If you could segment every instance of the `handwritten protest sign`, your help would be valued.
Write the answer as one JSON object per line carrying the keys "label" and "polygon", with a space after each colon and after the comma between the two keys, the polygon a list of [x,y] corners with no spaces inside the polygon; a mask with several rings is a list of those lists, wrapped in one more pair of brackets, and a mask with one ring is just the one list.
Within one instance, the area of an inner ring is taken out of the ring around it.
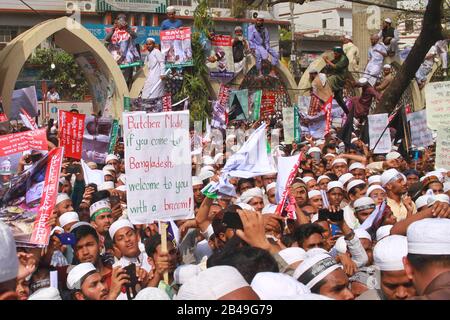
{"label": "handwritten protest sign", "polygon": [[447,125],[447,127],[442,127],[438,129],[437,134],[436,157],[435,165],[436,169],[441,168],[445,169],[450,170],[450,129]]}
{"label": "handwritten protest sign", "polygon": [[[369,131],[370,149],[376,154],[389,153],[392,147],[390,133],[389,129],[383,131],[388,125],[388,116],[387,112],[382,114],[376,114],[368,116],[369,127]],[[380,138],[383,132],[384,131],[384,133],[381,139]],[[378,145],[373,149],[378,141]]]}
{"label": "handwritten protest sign", "polygon": [[4,135],[0,136],[0,157],[33,149],[36,150],[48,150],[48,147],[46,133],[46,127],[41,129],[35,130],[12,134]]}
{"label": "handwritten protest sign", "polygon": [[439,126],[450,126],[450,81],[446,81],[444,82],[436,82],[428,83],[425,88],[426,105],[427,123],[428,127],[433,130],[437,130]]}
{"label": "handwritten protest sign", "polygon": [[292,108],[283,108],[282,111],[283,117],[283,121],[284,139],[285,143],[290,144],[294,141],[295,126],[294,123],[294,108],[290,107]]}
{"label": "handwritten protest sign", "polygon": [[426,110],[422,110],[417,112],[407,114],[407,118],[411,131],[411,136],[412,144],[418,147],[426,147],[432,145],[433,143],[432,131],[427,127],[427,123]]}
{"label": "handwritten protest sign", "polygon": [[193,212],[193,199],[191,173],[191,160],[189,130],[189,111],[182,111],[178,112],[156,113],[135,112],[123,113],[125,151],[125,169],[127,173],[127,194],[128,216],[132,223],[137,224],[149,223],[155,220],[184,219],[190,216]]}
{"label": "handwritten protest sign", "polygon": [[180,28],[176,29],[166,30],[160,32],[161,46],[161,50],[165,57],[166,68],[179,67],[193,66],[193,61],[191,45],[191,28]]}
{"label": "handwritten protest sign", "polygon": [[81,159],[82,155],[82,146],[84,131],[85,115],[69,112],[63,110],[59,110],[59,130],[60,146],[64,147],[64,156],[76,159]]}

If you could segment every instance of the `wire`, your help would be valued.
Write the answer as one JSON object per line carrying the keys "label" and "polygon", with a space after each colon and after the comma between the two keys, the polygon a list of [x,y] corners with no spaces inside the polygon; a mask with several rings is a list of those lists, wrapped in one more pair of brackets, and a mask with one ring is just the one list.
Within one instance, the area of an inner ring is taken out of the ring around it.
{"label": "wire", "polygon": [[23,0],[19,0],[19,1],[30,9],[35,13],[41,17],[43,17],[42,15],[27,3]]}

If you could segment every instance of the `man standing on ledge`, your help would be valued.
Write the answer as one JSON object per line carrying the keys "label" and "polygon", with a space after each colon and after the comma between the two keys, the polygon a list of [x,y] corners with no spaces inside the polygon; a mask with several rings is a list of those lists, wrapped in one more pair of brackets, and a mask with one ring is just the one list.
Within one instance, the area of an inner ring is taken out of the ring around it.
{"label": "man standing on ledge", "polygon": [[182,27],[183,24],[181,20],[175,18],[176,10],[176,8],[172,6],[168,6],[166,10],[167,15],[168,19],[163,20],[161,24],[161,30],[165,30],[176,29]]}

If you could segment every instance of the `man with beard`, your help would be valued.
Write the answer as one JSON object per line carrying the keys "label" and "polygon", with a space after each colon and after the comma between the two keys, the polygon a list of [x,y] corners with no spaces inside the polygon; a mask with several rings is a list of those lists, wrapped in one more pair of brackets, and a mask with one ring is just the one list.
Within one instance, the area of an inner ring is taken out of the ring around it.
{"label": "man with beard", "polygon": [[308,198],[307,187],[303,180],[299,178],[295,178],[291,186],[290,194],[294,197],[297,206],[301,208],[305,206],[308,203],[309,199]]}
{"label": "man with beard", "polygon": [[142,90],[142,98],[149,99],[154,99],[162,97],[164,95],[165,87],[165,83],[163,80],[166,78],[165,73],[166,70],[165,65],[165,57],[157,47],[154,38],[148,38],[146,42],[146,47],[149,53],[145,60],[145,65],[148,69],[147,79]]}
{"label": "man with beard", "polygon": [[404,269],[402,260],[408,253],[408,246],[406,236],[392,235],[384,238],[376,244],[373,251],[374,259],[374,265],[380,269],[379,289],[370,289],[357,298],[357,300],[404,300],[417,294],[412,281],[408,277]]}
{"label": "man with beard", "polygon": [[349,61],[341,46],[333,48],[334,55],[334,59],[332,61],[324,55],[323,60],[325,61],[327,70],[329,71],[328,82],[334,94],[334,98],[336,101],[346,114],[350,113],[349,112],[345,103],[343,99],[343,90],[345,82],[345,78],[348,70]]}
{"label": "man with beard", "polygon": [[381,177],[382,185],[385,189],[387,194],[387,203],[398,221],[404,220],[406,217],[416,213],[417,211],[415,205],[412,201],[410,197],[404,196],[407,192],[407,186],[405,177],[399,172],[395,169],[389,169],[384,172]]}
{"label": "man with beard", "polygon": [[262,70],[262,60],[270,60],[272,67],[269,76],[276,77],[275,68],[279,63],[279,56],[277,52],[270,47],[270,43],[269,32],[264,25],[264,16],[258,15],[256,20],[256,24],[250,26],[248,31],[248,35],[250,47],[252,49],[255,51],[256,59],[256,67],[258,71],[258,77],[263,77]]}

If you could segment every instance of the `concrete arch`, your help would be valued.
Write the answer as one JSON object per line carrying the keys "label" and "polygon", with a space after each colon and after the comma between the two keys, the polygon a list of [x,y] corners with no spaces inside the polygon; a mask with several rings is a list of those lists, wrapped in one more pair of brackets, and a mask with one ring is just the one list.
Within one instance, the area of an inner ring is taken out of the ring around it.
{"label": "concrete arch", "polygon": [[[120,119],[122,114],[124,97],[129,97],[129,92],[125,80],[120,69],[105,46],[86,29],[79,23],[68,17],[61,17],[61,18],[44,21],[23,33],[11,41],[0,53],[0,93],[6,114],[9,115],[12,95],[16,81],[23,66],[28,58],[37,47],[47,38],[53,36],[57,46],[67,52],[76,55],[87,53],[95,59],[96,69],[95,75],[86,75],[87,80],[91,88],[98,84],[95,76],[98,74],[108,80],[111,85],[108,88],[110,92],[109,106],[111,114],[115,119]],[[99,100],[94,97],[94,111],[102,110],[106,105],[100,105]]]}

